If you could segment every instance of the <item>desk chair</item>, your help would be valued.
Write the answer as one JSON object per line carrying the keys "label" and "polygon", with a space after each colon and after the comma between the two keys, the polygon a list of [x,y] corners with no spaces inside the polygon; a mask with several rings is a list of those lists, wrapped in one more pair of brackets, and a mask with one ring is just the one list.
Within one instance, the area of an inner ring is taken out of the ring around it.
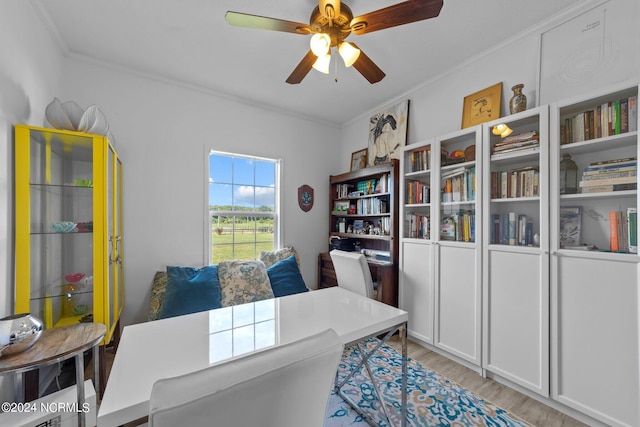
{"label": "desk chair", "polygon": [[343,349],[343,345],[334,330],[327,330],[313,336],[285,345],[269,349],[178,377],[162,379],[154,383],[151,392],[149,422],[150,427],[200,426],[215,427],[246,427],[251,426],[272,427],[323,426],[327,404]]}
{"label": "desk chair", "polygon": [[375,298],[374,286],[370,270],[366,258],[363,254],[356,252],[349,252],[333,249],[330,253],[336,275],[338,286],[359,294],[363,295],[369,298]]}

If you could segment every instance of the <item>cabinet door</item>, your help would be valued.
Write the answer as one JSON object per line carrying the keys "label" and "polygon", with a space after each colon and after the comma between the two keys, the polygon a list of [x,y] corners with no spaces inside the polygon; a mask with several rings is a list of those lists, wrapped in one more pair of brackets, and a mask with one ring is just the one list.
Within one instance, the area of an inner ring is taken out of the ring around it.
{"label": "cabinet door", "polygon": [[639,318],[638,262],[623,262],[574,256],[562,254],[554,257],[557,263],[557,304],[555,308],[554,347],[554,398],[567,405],[590,415],[608,424],[634,426],[640,425],[640,411],[637,403],[640,399],[639,344]]}
{"label": "cabinet door", "polygon": [[549,344],[548,273],[548,255],[532,252],[518,252],[506,250],[489,250],[487,263],[488,271],[485,287],[485,306],[486,311],[484,367],[490,371],[545,396],[549,395]]}
{"label": "cabinet door", "polygon": [[408,328],[408,334],[426,343],[433,344],[434,295],[433,280],[433,244],[426,242],[404,242],[401,273],[401,308],[409,313]]}
{"label": "cabinet door", "polygon": [[435,297],[436,318],[435,323],[435,345],[455,355],[480,366],[481,286],[481,278],[477,255],[477,249],[473,247],[465,247],[449,246],[445,243],[439,243],[436,260],[438,267]]}

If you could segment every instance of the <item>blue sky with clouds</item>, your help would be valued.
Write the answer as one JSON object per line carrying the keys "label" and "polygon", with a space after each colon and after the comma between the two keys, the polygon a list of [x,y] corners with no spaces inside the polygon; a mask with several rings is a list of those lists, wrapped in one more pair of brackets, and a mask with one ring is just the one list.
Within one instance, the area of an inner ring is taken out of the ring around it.
{"label": "blue sky with clouds", "polygon": [[239,157],[232,157],[225,155],[211,154],[209,164],[209,205],[231,205],[233,200],[237,206],[253,207],[266,206],[274,207],[275,181],[276,164],[269,161]]}

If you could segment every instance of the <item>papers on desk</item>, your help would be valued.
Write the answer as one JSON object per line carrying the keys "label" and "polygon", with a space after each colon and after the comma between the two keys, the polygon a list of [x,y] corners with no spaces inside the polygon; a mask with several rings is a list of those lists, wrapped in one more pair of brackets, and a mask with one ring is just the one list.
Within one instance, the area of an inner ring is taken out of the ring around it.
{"label": "papers on desk", "polygon": [[361,249],[361,253],[366,256],[368,261],[375,261],[390,262],[390,252],[388,251],[381,251],[369,249]]}

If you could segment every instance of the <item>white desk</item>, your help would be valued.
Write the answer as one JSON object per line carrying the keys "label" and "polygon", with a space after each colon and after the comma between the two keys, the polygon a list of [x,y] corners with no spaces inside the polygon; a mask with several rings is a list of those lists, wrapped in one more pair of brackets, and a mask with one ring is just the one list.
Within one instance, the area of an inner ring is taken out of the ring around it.
{"label": "white desk", "polygon": [[[290,296],[230,307],[129,326],[124,328],[114,362],[99,409],[97,422],[99,427],[118,426],[146,416],[149,411],[149,400],[153,383],[159,379],[176,376],[203,369],[215,363],[221,363],[250,352],[281,345],[318,333],[329,328],[334,329],[345,345],[350,344],[406,324],[408,317],[406,312],[350,292],[338,287],[334,287]],[[406,327],[400,333],[406,337]]]}

